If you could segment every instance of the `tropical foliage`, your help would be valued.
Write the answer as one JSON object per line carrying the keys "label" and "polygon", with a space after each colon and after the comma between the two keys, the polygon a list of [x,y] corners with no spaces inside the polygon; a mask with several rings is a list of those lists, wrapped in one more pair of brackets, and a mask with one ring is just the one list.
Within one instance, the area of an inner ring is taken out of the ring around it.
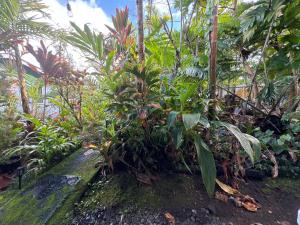
{"label": "tropical foliage", "polygon": [[[5,103],[0,120],[7,121],[0,126],[0,137],[6,140],[0,144],[0,148],[8,158],[15,155],[20,156],[24,164],[33,169],[44,169],[60,160],[77,148],[79,144],[96,146],[104,158],[100,168],[104,175],[108,172],[128,171],[143,183],[151,183],[154,175],[171,171],[183,171],[189,173],[201,172],[204,185],[209,195],[213,195],[217,174],[223,174],[226,180],[233,183],[239,178],[245,178],[249,168],[271,171],[274,178],[278,175],[280,160],[290,161],[293,166],[299,165],[299,114],[300,28],[300,0],[261,0],[249,3],[225,0],[191,1],[176,1],[172,9],[168,0],[169,15],[161,15],[154,5],[147,5],[147,21],[144,21],[143,8],[144,1],[137,1],[137,27],[129,19],[129,8],[118,9],[112,18],[113,26],[107,26],[109,34],[105,35],[87,24],[81,27],[71,21],[70,30],[55,31],[61,35],[54,35],[49,25],[38,21],[39,16],[47,16],[45,12],[46,5],[39,1],[0,0],[0,34],[1,56],[10,55],[11,63],[1,70],[1,78],[7,82],[17,73],[23,109],[22,113],[11,101],[15,99],[2,85],[0,92],[7,93],[0,101]],[[68,48],[82,53],[85,68],[78,68],[67,53]],[[34,82],[25,83],[25,65],[38,75]],[[25,63],[23,54],[31,54],[38,63]],[[180,27],[175,26],[174,10],[180,12]],[[38,47],[31,38],[42,38]],[[54,37],[56,41],[50,44],[48,37]],[[34,12],[34,16],[28,18],[28,12]],[[12,122],[7,122],[8,115]]]}

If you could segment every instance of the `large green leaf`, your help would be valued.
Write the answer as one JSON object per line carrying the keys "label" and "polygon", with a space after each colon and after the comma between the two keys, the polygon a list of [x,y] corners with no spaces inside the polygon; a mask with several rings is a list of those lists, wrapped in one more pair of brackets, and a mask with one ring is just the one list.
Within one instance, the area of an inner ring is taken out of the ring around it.
{"label": "large green leaf", "polygon": [[202,116],[198,113],[193,113],[195,114],[183,114],[182,117],[184,125],[186,129],[192,129],[200,120],[200,116]]}
{"label": "large green leaf", "polygon": [[184,114],[182,115],[183,119],[183,122],[186,129],[191,129],[199,123],[203,125],[205,128],[209,128],[210,126],[210,124],[207,118],[203,116],[199,113],[195,113],[191,114]]}
{"label": "large green leaf", "polygon": [[195,135],[194,138],[194,142],[197,152],[198,161],[200,166],[201,173],[203,182],[207,192],[210,196],[213,196],[215,187],[216,171],[215,161],[214,158],[213,153],[212,153],[207,145],[199,135]]}
{"label": "large green leaf", "polygon": [[104,55],[104,49],[103,45],[104,45],[103,35],[100,33],[96,33],[90,29],[88,25],[84,25],[84,30],[83,30],[73,22],[70,22],[71,25],[75,32],[71,32],[69,36],[67,36],[67,41],[74,46],[86,53],[93,56],[95,58],[89,58],[90,60],[95,61],[101,61]]}
{"label": "large green leaf", "polygon": [[177,127],[173,129],[171,133],[172,135],[173,140],[177,150],[178,149],[179,149],[183,141],[183,131],[181,127]]}
{"label": "large green leaf", "polygon": [[260,160],[259,159],[261,155],[261,145],[260,141],[256,138],[250,135],[246,134],[245,135],[248,139],[249,140],[254,151],[254,161]]}
{"label": "large green leaf", "polygon": [[[254,137],[247,134],[242,133],[239,129],[239,128],[231,124],[225,122],[217,121],[214,123],[218,126],[221,126],[227,128],[238,140],[245,151],[249,156],[253,164],[258,154],[257,152],[260,151],[260,144],[258,140]],[[254,151],[252,147],[252,146],[254,146]]]}
{"label": "large green leaf", "polygon": [[180,112],[175,111],[171,111],[168,116],[167,122],[168,128],[169,129],[173,126],[176,120],[177,116],[179,113]]}

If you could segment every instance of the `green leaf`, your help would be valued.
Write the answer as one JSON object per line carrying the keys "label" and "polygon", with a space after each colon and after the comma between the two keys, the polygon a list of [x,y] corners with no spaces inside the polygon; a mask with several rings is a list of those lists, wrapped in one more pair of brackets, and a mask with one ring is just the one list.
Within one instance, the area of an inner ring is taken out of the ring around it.
{"label": "green leaf", "polygon": [[174,124],[176,120],[177,116],[179,113],[180,112],[175,111],[171,111],[169,114],[167,121],[168,129],[170,129]]}
{"label": "green leaf", "polygon": [[198,113],[194,113],[196,114],[184,114],[182,115],[183,119],[183,122],[186,129],[192,129],[200,120],[200,114]]}
{"label": "green leaf", "polygon": [[[238,140],[245,151],[249,156],[252,163],[254,163],[255,159],[257,154],[256,151],[260,150],[260,142],[254,137],[247,134],[242,133],[239,129],[239,128],[231,124],[225,122],[217,121],[215,123],[217,126],[221,126],[227,128]],[[253,149],[251,145],[251,144],[256,147],[255,152]]]}
{"label": "green leaf", "polygon": [[175,127],[177,128],[173,129],[171,135],[172,133],[172,136],[174,143],[176,147],[176,149],[179,149],[183,141],[183,131],[181,127]]}
{"label": "green leaf", "polygon": [[106,60],[105,67],[105,72],[108,74],[110,70],[110,68],[113,62],[113,59],[116,53],[115,51],[111,51],[108,55]]}
{"label": "green leaf", "polygon": [[191,174],[193,174],[190,168],[186,162],[182,154],[181,154],[180,158],[181,157],[182,164],[183,163],[186,168],[190,173]]}
{"label": "green leaf", "polygon": [[261,145],[260,141],[256,138],[250,135],[246,134],[245,135],[248,139],[249,140],[254,151],[254,161],[256,161],[260,159],[261,153]]}
{"label": "green leaf", "polygon": [[199,122],[201,124],[206,128],[209,128],[210,126],[209,120],[205,117],[201,116]]}
{"label": "green leaf", "polygon": [[214,158],[213,154],[209,149],[207,145],[199,135],[195,135],[194,138],[194,142],[197,152],[198,162],[199,162],[202,178],[204,185],[209,196],[213,196],[215,187],[216,171],[215,161]]}

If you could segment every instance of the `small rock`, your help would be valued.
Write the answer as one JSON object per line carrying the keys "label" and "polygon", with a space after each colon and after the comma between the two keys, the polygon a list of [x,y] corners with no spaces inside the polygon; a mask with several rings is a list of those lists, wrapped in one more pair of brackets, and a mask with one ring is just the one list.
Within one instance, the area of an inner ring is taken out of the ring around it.
{"label": "small rock", "polygon": [[209,210],[205,208],[201,208],[200,211],[202,214],[209,214]]}
{"label": "small rock", "polygon": [[196,221],[194,216],[192,216],[191,219],[194,223]]}

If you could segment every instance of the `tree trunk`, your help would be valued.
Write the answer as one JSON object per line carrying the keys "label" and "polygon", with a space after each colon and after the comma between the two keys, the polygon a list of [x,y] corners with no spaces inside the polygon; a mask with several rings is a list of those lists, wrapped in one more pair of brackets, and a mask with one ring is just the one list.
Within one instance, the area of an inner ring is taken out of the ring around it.
{"label": "tree trunk", "polygon": [[137,9],[137,13],[138,31],[138,50],[139,62],[142,64],[145,58],[144,49],[144,35],[143,18],[143,0],[136,0]]}
{"label": "tree trunk", "polygon": [[183,35],[183,22],[182,7],[182,0],[180,0],[180,36],[179,51],[180,54],[179,55],[179,60],[181,61],[180,57],[182,49]]}
{"label": "tree trunk", "polygon": [[44,91],[43,106],[43,115],[42,120],[45,121],[46,113],[46,108],[47,92],[47,75],[43,75],[45,76],[44,79]]}
{"label": "tree trunk", "polygon": [[243,58],[242,56],[243,63],[246,73],[247,73],[250,80],[254,82],[251,83],[252,87],[252,89],[251,94],[249,100],[253,102],[256,102],[257,96],[259,92],[259,90],[257,82],[254,76],[255,76],[255,72],[253,71],[249,65]]}
{"label": "tree trunk", "polygon": [[291,85],[288,97],[288,108],[292,109],[292,111],[295,111],[297,109],[297,105],[296,105],[299,100],[296,98],[299,96],[299,92],[298,79],[299,79],[298,75],[295,70],[293,72],[294,76],[293,81]]}
{"label": "tree trunk", "polygon": [[17,44],[14,47],[15,58],[16,62],[17,71],[18,75],[19,85],[21,97],[23,112],[23,113],[30,114],[29,102],[26,88],[26,84],[24,76],[24,72],[22,62],[20,51]]}
{"label": "tree trunk", "polygon": [[152,0],[148,0],[148,35],[150,35],[152,31],[151,28],[151,24],[152,10]]}
{"label": "tree trunk", "polygon": [[217,64],[217,42],[218,22],[218,5],[214,5],[214,7],[212,15],[213,22],[212,23],[212,29],[209,33],[210,47],[209,68],[209,75],[210,81],[209,85],[210,85],[209,89],[209,93],[211,102],[210,102],[208,111],[208,115],[211,120],[214,120],[216,115],[216,88],[217,76],[216,72]]}
{"label": "tree trunk", "polygon": [[233,0],[233,8],[234,12],[236,12],[237,4],[238,0]]}
{"label": "tree trunk", "polygon": [[[136,0],[137,10],[137,14],[138,32],[138,49],[139,63],[142,65],[144,65],[145,56],[144,49],[144,36],[143,17],[143,0]],[[145,89],[143,80],[136,77],[136,83],[138,92],[142,93],[144,96]]]}

